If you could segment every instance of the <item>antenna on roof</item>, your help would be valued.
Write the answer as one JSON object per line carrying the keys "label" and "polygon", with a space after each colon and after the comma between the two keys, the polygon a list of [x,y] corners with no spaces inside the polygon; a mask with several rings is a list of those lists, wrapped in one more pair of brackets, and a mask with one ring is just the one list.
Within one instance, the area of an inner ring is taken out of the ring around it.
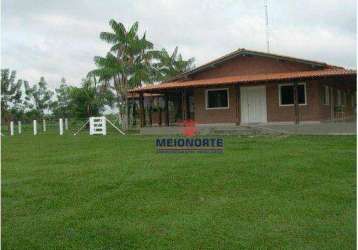
{"label": "antenna on roof", "polygon": [[266,38],[266,45],[267,53],[270,53],[270,49],[269,34],[269,30],[268,13],[268,0],[264,0],[265,16]]}

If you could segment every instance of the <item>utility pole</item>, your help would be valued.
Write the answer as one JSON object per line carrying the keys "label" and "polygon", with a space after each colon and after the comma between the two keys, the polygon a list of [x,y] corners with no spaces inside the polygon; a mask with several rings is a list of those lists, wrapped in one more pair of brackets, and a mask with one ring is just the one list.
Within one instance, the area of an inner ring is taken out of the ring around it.
{"label": "utility pole", "polygon": [[265,26],[266,34],[266,45],[267,53],[270,53],[270,49],[269,34],[269,29],[268,12],[268,0],[264,0],[265,16],[265,22],[266,28]]}

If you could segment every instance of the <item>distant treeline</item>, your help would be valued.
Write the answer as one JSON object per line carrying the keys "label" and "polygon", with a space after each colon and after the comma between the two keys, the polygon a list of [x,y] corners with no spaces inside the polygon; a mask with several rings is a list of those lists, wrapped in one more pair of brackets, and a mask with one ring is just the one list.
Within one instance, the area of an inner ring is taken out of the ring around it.
{"label": "distant treeline", "polygon": [[121,118],[127,120],[127,99],[128,89],[156,82],[166,81],[176,75],[187,71],[193,68],[194,58],[184,60],[176,47],[171,55],[164,49],[156,50],[151,42],[147,40],[146,33],[138,35],[138,22],[136,22],[127,30],[123,24],[112,19],[109,23],[112,32],[100,32],[100,39],[111,45],[110,49],[106,55],[94,57],[96,68],[88,73],[82,81],[80,87],[68,86],[64,78],[60,81],[60,86],[53,91],[49,89],[44,77],[41,77],[37,84],[30,85],[26,80],[16,80],[16,72],[6,68],[1,70],[1,99],[2,122],[7,123],[11,120],[29,120],[50,117],[56,118],[67,117],[83,118],[100,114],[105,110],[106,104],[110,107],[117,106]]}

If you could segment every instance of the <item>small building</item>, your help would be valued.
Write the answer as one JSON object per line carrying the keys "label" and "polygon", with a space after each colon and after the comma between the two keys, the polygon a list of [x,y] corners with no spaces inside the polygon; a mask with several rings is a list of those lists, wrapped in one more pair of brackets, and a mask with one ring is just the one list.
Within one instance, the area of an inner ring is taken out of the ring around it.
{"label": "small building", "polygon": [[[131,95],[137,95],[139,102],[140,126],[163,125],[167,126],[176,125],[182,121],[190,119],[201,125],[221,125],[228,124],[233,125],[277,123],[291,123],[320,122],[340,120],[356,120],[356,71],[320,62],[243,49],[239,49],[233,52],[173,78],[166,82],[158,84],[148,85],[130,90]],[[153,112],[144,112],[145,108],[151,107],[155,98],[158,108]]]}

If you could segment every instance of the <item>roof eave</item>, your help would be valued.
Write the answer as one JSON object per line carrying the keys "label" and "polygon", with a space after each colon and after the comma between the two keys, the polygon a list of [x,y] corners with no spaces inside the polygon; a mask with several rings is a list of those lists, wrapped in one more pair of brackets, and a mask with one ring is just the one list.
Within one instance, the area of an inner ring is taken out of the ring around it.
{"label": "roof eave", "polygon": [[238,56],[243,55],[253,55],[266,57],[270,58],[274,58],[280,60],[284,60],[294,62],[298,62],[313,66],[320,67],[343,68],[336,66],[327,64],[327,63],[309,60],[292,57],[275,54],[249,50],[242,48],[241,48],[237,50],[207,63],[187,72],[182,73],[165,81],[166,82],[170,82],[176,80],[185,78],[191,75],[222,63]]}
{"label": "roof eave", "polygon": [[280,77],[268,79],[254,79],[226,81],[222,82],[212,83],[206,83],[194,85],[193,84],[185,85],[185,82],[182,83],[182,85],[168,86],[160,86],[161,84],[154,88],[149,87],[147,88],[132,89],[132,90],[128,91],[133,93],[148,92],[146,93],[161,92],[175,89],[192,88],[197,88],[211,86],[220,85],[243,84],[255,83],[270,82],[294,81],[301,80],[320,79],[324,78],[343,77],[356,77],[356,71],[352,71],[350,72],[346,72],[342,73],[342,72],[333,73],[325,75],[306,75],[294,77],[290,76],[284,77]]}

